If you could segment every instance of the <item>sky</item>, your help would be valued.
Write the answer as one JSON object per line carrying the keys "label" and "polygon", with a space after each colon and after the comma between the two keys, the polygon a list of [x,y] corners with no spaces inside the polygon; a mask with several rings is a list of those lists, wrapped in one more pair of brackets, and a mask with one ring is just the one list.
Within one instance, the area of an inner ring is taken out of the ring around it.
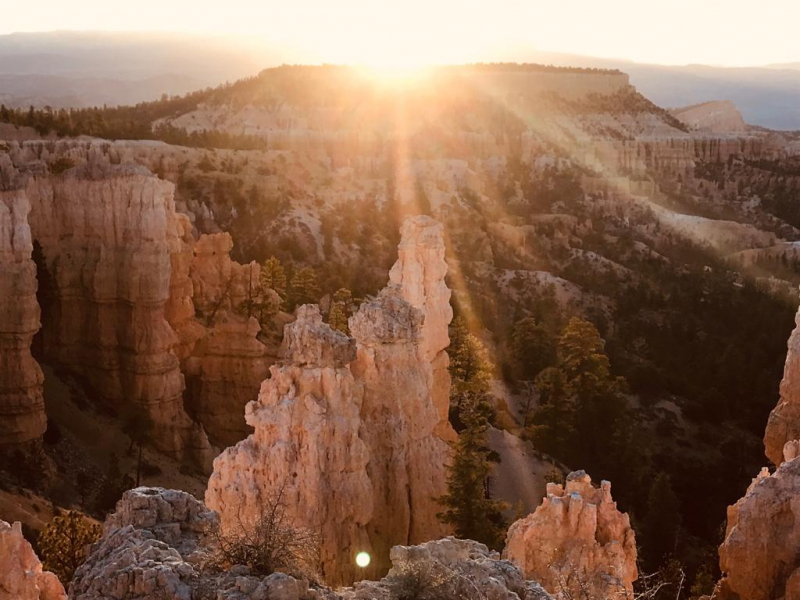
{"label": "sky", "polygon": [[111,2],[107,0],[38,0],[34,2],[10,2],[2,10],[0,33],[61,30],[157,31],[228,34],[256,37],[272,46],[284,49],[298,62],[360,63],[398,66],[504,60],[526,61],[525,50],[534,49],[663,64],[700,63],[727,66],[750,66],[800,61],[800,39],[796,31],[800,20],[800,0],[666,0],[391,0],[135,0],[131,2]]}

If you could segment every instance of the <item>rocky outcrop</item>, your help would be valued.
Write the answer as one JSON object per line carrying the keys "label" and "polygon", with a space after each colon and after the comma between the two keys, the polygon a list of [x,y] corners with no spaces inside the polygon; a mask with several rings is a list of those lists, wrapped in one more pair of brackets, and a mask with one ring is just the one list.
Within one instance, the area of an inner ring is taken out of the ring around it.
{"label": "rocky outcrop", "polygon": [[34,336],[40,327],[40,311],[36,296],[37,287],[36,266],[31,257],[33,248],[31,234],[28,222],[29,203],[23,190],[10,191],[0,191],[0,444],[14,444],[35,440],[43,434],[46,428],[46,421],[42,391],[43,377],[41,369],[31,354],[31,346]]}
{"label": "rocky outcrop", "polygon": [[547,487],[547,496],[533,514],[517,521],[509,528],[504,555],[522,570],[526,577],[537,580],[551,593],[557,596],[566,592],[569,597],[583,597],[588,589],[588,598],[633,598],[633,582],[637,579],[636,548],[635,537],[627,515],[619,511],[611,497],[609,482],[603,481],[599,489],[594,487],[589,476],[582,470],[568,475],[565,486],[549,483]]}
{"label": "rocky outcrop", "polygon": [[797,560],[797,553],[800,546],[800,507],[797,500],[800,489],[800,461],[797,456],[799,442],[788,442],[786,446],[786,459],[771,476],[765,467],[751,484],[744,497],[728,509],[725,539],[719,550],[722,578],[718,583],[713,597],[718,600],[766,600],[776,598],[800,598],[800,570]]}
{"label": "rocky outcrop", "polygon": [[214,327],[195,344],[191,357],[185,361],[184,373],[187,379],[187,409],[192,416],[201,423],[213,443],[221,447],[232,445],[245,438],[252,430],[247,425],[244,418],[244,407],[251,401],[257,398],[261,383],[269,376],[269,366],[275,362],[267,347],[256,338],[260,328],[256,319],[243,317],[224,311],[215,320]]}
{"label": "rocky outcrop", "polygon": [[446,492],[446,468],[449,461],[449,447],[435,432],[440,415],[433,401],[434,371],[425,351],[423,323],[428,314],[404,299],[400,284],[390,283],[377,298],[364,303],[349,322],[350,330],[358,343],[358,356],[352,367],[354,375],[364,386],[364,399],[361,412],[361,436],[369,449],[370,461],[367,467],[375,498],[374,516],[369,525],[369,534],[374,555],[376,573],[383,574],[389,568],[389,549],[395,545],[417,543],[447,534],[448,530],[435,516],[442,509],[435,499]]}
{"label": "rocky outcrop", "polygon": [[431,397],[439,416],[436,426],[436,434],[443,439],[452,441],[457,436],[448,422],[450,382],[448,370],[449,360],[446,350],[450,343],[448,329],[453,316],[450,300],[451,293],[445,281],[448,268],[445,259],[445,244],[442,224],[427,216],[422,215],[406,219],[402,227],[397,261],[390,271],[390,281],[398,285],[405,300],[423,312],[424,318],[419,343],[420,353],[430,363],[433,374]]}
{"label": "rocky outcrop", "polygon": [[141,167],[88,163],[58,176],[33,178],[25,188],[32,207],[29,220],[33,236],[42,245],[44,267],[53,281],[54,295],[44,320],[44,351],[47,358],[83,376],[100,399],[118,408],[132,404],[148,412],[155,425],[154,442],[162,451],[206,462],[210,448],[205,434],[183,411],[184,379],[174,350],[180,341],[165,317],[171,291],[187,288],[184,282],[172,278],[172,254],[185,252],[186,222],[175,214],[172,184],[158,179]]}
{"label": "rocky outcrop", "polygon": [[42,570],[42,566],[31,545],[23,536],[20,522],[16,522],[12,525],[0,519],[0,600],[67,600],[67,596],[61,583],[53,573]]}
{"label": "rocky outcrop", "polygon": [[85,563],[77,570],[70,588],[71,600],[185,600],[193,598],[213,598],[217,600],[391,600],[402,597],[433,597],[443,600],[460,600],[466,598],[484,598],[494,600],[549,600],[550,596],[537,583],[527,580],[517,568],[477,542],[447,538],[416,546],[392,548],[392,570],[380,581],[361,581],[353,588],[335,590],[281,573],[274,573],[266,577],[253,575],[242,564],[222,571],[210,559],[215,551],[214,536],[209,536],[217,527],[216,515],[187,493],[159,488],[138,488],[126,492],[113,515],[106,522],[102,538],[92,547]]}
{"label": "rocky outcrop", "polygon": [[489,551],[486,546],[471,540],[463,540],[449,537],[414,546],[397,546],[391,549],[392,567],[387,576],[378,582],[366,581],[359,582],[352,590],[346,590],[341,594],[347,600],[391,600],[395,598],[438,598],[443,600],[454,599],[550,600],[551,596],[538,583],[525,579],[524,575],[511,563],[501,559],[496,552]]}
{"label": "rocky outcrop", "polygon": [[776,465],[780,465],[783,461],[783,449],[785,444],[791,440],[800,439],[800,310],[796,316],[796,325],[788,341],[788,349],[783,376],[780,386],[780,400],[769,416],[764,438],[765,452],[768,458]]}
{"label": "rocky outcrop", "polygon": [[194,258],[192,262],[191,277],[194,290],[194,306],[201,319],[210,325],[221,311],[235,311],[243,301],[254,294],[259,281],[260,267],[256,262],[242,265],[230,259],[230,253],[233,248],[233,241],[230,233],[202,234],[194,246]]}
{"label": "rocky outcrop", "polygon": [[323,323],[318,307],[305,304],[297,310],[297,320],[285,327],[282,364],[271,366],[271,378],[263,382],[258,400],[247,404],[245,419],[256,432],[216,458],[206,494],[207,505],[219,512],[223,531],[230,531],[257,520],[264,506],[281,494],[289,515],[295,522],[322,534],[321,563],[326,581],[333,584],[352,582],[356,576],[352,557],[359,551],[372,551],[365,527],[373,515],[373,492],[366,468],[369,458],[368,449],[359,435],[361,429],[362,387],[353,377],[348,364],[355,358],[355,342]]}

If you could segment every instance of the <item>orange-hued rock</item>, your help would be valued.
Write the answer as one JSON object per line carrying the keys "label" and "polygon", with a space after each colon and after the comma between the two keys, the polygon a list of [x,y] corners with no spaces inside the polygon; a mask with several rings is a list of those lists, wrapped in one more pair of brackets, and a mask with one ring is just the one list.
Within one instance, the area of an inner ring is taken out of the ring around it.
{"label": "orange-hued rock", "polygon": [[247,403],[257,399],[261,383],[269,376],[269,368],[275,361],[268,348],[255,337],[261,329],[256,319],[243,317],[223,310],[216,318],[213,328],[195,345],[191,356],[185,362],[184,372],[187,379],[187,410],[202,424],[210,439],[216,446],[225,447],[232,445],[245,438],[253,430],[245,424],[244,410]]}
{"label": "orange-hued rock", "polygon": [[255,261],[243,266],[230,258],[230,253],[233,248],[233,241],[230,233],[202,234],[194,246],[194,258],[192,262],[191,275],[194,291],[193,297],[195,309],[201,319],[210,324],[222,310],[234,311],[248,296],[254,294],[259,281],[260,267]]}
{"label": "orange-hued rock", "polygon": [[25,190],[32,207],[29,219],[32,235],[42,246],[45,267],[53,280],[54,295],[44,320],[44,351],[48,359],[82,375],[101,400],[118,407],[134,405],[146,410],[155,424],[153,440],[160,450],[206,463],[211,447],[201,427],[192,421],[183,410],[184,381],[175,349],[181,342],[167,320],[167,303],[172,304],[172,317],[189,311],[185,301],[170,300],[171,291],[187,289],[186,282],[172,277],[173,253],[185,254],[186,221],[175,213],[172,184],[155,177],[142,167],[88,163],[57,176],[31,178]]}
{"label": "orange-hued rock", "polygon": [[223,531],[234,530],[257,519],[268,499],[276,497],[281,489],[288,513],[296,525],[310,528],[322,535],[321,564],[326,581],[333,584],[353,582],[357,574],[353,558],[358,551],[371,551],[366,525],[372,517],[374,495],[366,469],[369,458],[368,449],[360,437],[362,386],[354,378],[348,366],[355,356],[355,342],[323,323],[318,307],[305,304],[298,309],[296,321],[286,326],[283,347],[284,361],[270,368],[271,377],[263,382],[258,399],[246,406],[246,422],[256,430],[247,438],[216,458],[205,498],[207,505],[219,513]]}
{"label": "orange-hued rock", "polygon": [[800,311],[798,311],[795,321],[796,325],[788,341],[788,349],[783,376],[780,386],[780,399],[770,415],[764,435],[765,454],[776,465],[780,465],[783,460],[783,447],[788,442],[800,438]]}
{"label": "orange-hued rock", "polygon": [[67,600],[67,596],[63,587],[57,576],[48,571],[43,571],[42,566],[31,545],[23,536],[20,522],[16,522],[12,525],[0,519],[0,600]]}
{"label": "orange-hued rock", "polygon": [[797,501],[800,490],[800,461],[797,457],[798,442],[788,442],[786,459],[771,476],[765,467],[752,482],[743,498],[728,508],[726,536],[719,550],[722,578],[718,583],[713,596],[717,600],[770,600],[774,598],[800,599],[800,572],[796,559],[800,543],[800,506]]}
{"label": "orange-hued rock", "polygon": [[742,133],[747,131],[748,127],[735,104],[729,100],[711,101],[670,110],[673,115],[691,129],[712,133]]}
{"label": "orange-hued rock", "polygon": [[399,284],[390,282],[377,298],[365,302],[349,321],[350,331],[358,343],[357,359],[351,367],[355,376],[364,386],[361,435],[369,450],[370,460],[367,470],[375,493],[374,517],[368,526],[376,572],[382,576],[390,567],[389,550],[397,544],[415,544],[446,535],[449,530],[435,516],[442,509],[435,499],[446,492],[446,470],[450,455],[448,444],[435,433],[440,415],[433,400],[434,370],[422,347],[426,313],[405,300]]}
{"label": "orange-hued rock", "polygon": [[40,327],[40,312],[36,296],[37,288],[36,267],[31,257],[33,246],[28,220],[29,204],[27,198],[22,190],[10,191],[0,191],[0,444],[12,444],[30,441],[40,437],[45,432],[46,422],[42,392],[43,377],[41,369],[31,354],[31,344],[34,336]]}
{"label": "orange-hued rock", "polygon": [[636,560],[637,556],[635,537],[627,514],[619,512],[611,496],[609,482],[602,481],[600,488],[593,487],[589,476],[582,470],[568,475],[565,486],[549,483],[546,497],[534,513],[515,522],[509,529],[503,556],[510,560],[522,570],[527,578],[539,581],[548,592],[560,595],[564,589],[573,597],[604,598],[633,598],[633,583],[638,577]]}
{"label": "orange-hued rock", "polygon": [[433,382],[431,390],[432,401],[438,412],[436,432],[439,437],[449,441],[455,440],[456,434],[448,422],[450,379],[448,370],[449,360],[446,350],[450,343],[448,329],[454,313],[450,304],[451,292],[444,281],[448,268],[445,259],[445,246],[442,224],[430,217],[421,215],[406,219],[402,227],[397,261],[390,271],[390,281],[399,285],[403,298],[413,306],[422,310],[424,317],[419,344],[420,352],[430,364],[433,372]]}

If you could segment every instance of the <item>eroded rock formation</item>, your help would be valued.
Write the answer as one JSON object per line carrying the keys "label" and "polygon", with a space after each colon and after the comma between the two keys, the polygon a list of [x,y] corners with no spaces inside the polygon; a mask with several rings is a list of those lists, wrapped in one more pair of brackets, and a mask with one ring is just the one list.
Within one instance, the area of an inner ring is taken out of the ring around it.
{"label": "eroded rock formation", "polygon": [[209,559],[215,551],[213,532],[217,526],[216,515],[186,492],[156,488],[138,488],[126,492],[113,515],[106,521],[102,538],[92,547],[86,562],[77,570],[70,588],[71,600],[186,600],[190,598],[213,598],[219,600],[388,600],[409,596],[415,592],[445,600],[460,600],[466,598],[484,598],[492,600],[549,600],[549,596],[538,583],[526,579],[518,569],[478,542],[448,538],[408,547],[400,546],[391,550],[392,570],[380,581],[361,581],[353,588],[335,590],[281,573],[262,577],[251,574],[246,567],[237,566],[229,570],[218,570]]}
{"label": "eroded rock formation", "polygon": [[722,579],[718,582],[713,598],[720,600],[766,600],[775,598],[800,599],[800,571],[797,560],[797,554],[800,547],[800,506],[797,499],[800,488],[800,461],[797,456],[799,442],[787,442],[785,460],[771,476],[766,468],[753,480],[744,497],[728,509],[725,539],[719,550]]}
{"label": "eroded rock formation", "polygon": [[451,292],[445,281],[448,268],[445,259],[445,244],[442,224],[427,216],[422,215],[406,219],[402,227],[397,261],[390,271],[390,281],[399,285],[404,299],[424,313],[424,320],[419,342],[422,355],[430,362],[433,375],[431,397],[439,416],[435,433],[444,440],[454,440],[456,436],[448,421],[450,382],[448,370],[449,360],[446,350],[450,343],[448,329],[454,313],[450,304]]}
{"label": "eroded rock formation", "polygon": [[770,414],[764,437],[765,451],[768,458],[776,465],[780,465],[783,461],[783,447],[788,442],[800,438],[800,310],[796,317],[796,326],[788,341],[788,349],[783,376],[780,386],[780,398],[777,405]]}
{"label": "eroded rock formation", "polygon": [[242,265],[230,259],[230,253],[233,248],[233,238],[227,233],[201,235],[194,247],[194,258],[192,262],[191,277],[194,289],[193,297],[195,309],[202,319],[211,324],[219,313],[226,310],[234,312],[243,301],[254,293],[259,281],[260,267],[256,262]]}
{"label": "eroded rock formation", "polygon": [[40,313],[36,295],[37,288],[36,267],[31,257],[33,246],[28,220],[29,204],[23,190],[10,191],[0,191],[0,444],[15,444],[37,439],[43,434],[46,428],[46,421],[42,391],[43,376],[40,367],[31,354],[31,346],[34,336],[40,327]]}
{"label": "eroded rock formation", "polygon": [[389,550],[393,545],[418,543],[447,534],[448,529],[435,518],[441,507],[435,499],[446,492],[446,467],[449,461],[449,445],[434,433],[440,418],[433,397],[435,372],[425,352],[423,323],[428,314],[404,300],[401,285],[391,282],[377,298],[364,303],[349,322],[350,330],[358,343],[358,356],[352,367],[354,375],[364,386],[361,435],[369,450],[370,460],[367,468],[375,496],[375,514],[368,527],[378,573],[384,573],[389,565]]}
{"label": "eroded rock formation", "polygon": [[201,423],[213,443],[221,447],[232,445],[243,439],[252,431],[247,425],[244,418],[244,408],[247,403],[257,398],[261,382],[268,377],[270,365],[275,362],[267,347],[256,338],[261,328],[255,319],[243,317],[224,311],[216,318],[213,328],[195,344],[191,357],[185,361],[184,373],[187,379],[187,411]]}
{"label": "eroded rock formation", "polygon": [[23,536],[20,522],[16,522],[12,525],[0,519],[0,600],[67,600],[67,596],[61,583],[53,572],[43,571],[42,566],[31,545]]}
{"label": "eroded rock formation", "polygon": [[217,457],[206,494],[206,503],[220,513],[223,532],[256,522],[264,507],[280,493],[291,518],[298,524],[322,534],[321,562],[326,581],[336,584],[353,581],[356,575],[352,558],[359,550],[370,551],[370,542],[365,529],[373,514],[373,490],[366,469],[369,458],[367,447],[359,436],[362,423],[360,415],[363,390],[350,371],[349,364],[355,357],[355,341],[323,324],[319,309],[313,304],[298,308],[296,321],[286,326],[284,336],[283,363],[270,367],[271,377],[263,383],[258,399],[246,406],[246,422],[256,430],[246,439]]}
{"label": "eroded rock formation", "polygon": [[165,317],[171,290],[186,289],[185,283],[172,280],[172,254],[184,251],[185,222],[175,214],[172,184],[158,179],[141,167],[88,163],[59,176],[32,178],[25,189],[32,206],[29,220],[33,236],[42,246],[45,267],[53,281],[54,296],[45,316],[44,349],[47,358],[84,376],[101,399],[116,406],[135,405],[148,412],[155,425],[154,441],[161,450],[179,456],[189,455],[201,463],[207,459],[210,446],[202,429],[187,416],[183,409],[184,380],[175,351],[179,339]]}
{"label": "eroded rock formation", "polygon": [[582,470],[568,475],[565,486],[549,483],[547,487],[547,496],[533,514],[517,521],[509,528],[504,555],[522,570],[526,577],[537,580],[552,594],[568,593],[570,597],[582,597],[587,589],[589,598],[633,598],[633,582],[638,578],[635,537],[627,515],[619,511],[611,497],[609,481],[602,481],[600,488],[593,487],[589,476]]}

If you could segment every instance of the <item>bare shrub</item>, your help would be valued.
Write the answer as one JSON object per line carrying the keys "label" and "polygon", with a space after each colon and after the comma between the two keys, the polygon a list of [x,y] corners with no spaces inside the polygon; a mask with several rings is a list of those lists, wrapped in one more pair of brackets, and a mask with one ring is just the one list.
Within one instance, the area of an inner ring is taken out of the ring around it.
{"label": "bare shrub", "polygon": [[392,600],[443,600],[447,597],[448,585],[452,576],[442,569],[435,569],[431,563],[423,563],[409,562],[395,565],[394,572],[389,579],[389,588]]}
{"label": "bare shrub", "polygon": [[276,572],[282,572],[290,575],[307,577],[316,581],[320,556],[320,534],[305,528],[296,526],[287,514],[284,498],[284,485],[262,504],[258,513],[253,518],[243,518],[239,514],[237,530],[224,533],[218,531],[212,535],[216,546],[215,561],[221,568],[229,568],[235,565],[246,565],[253,575],[266,576]]}

